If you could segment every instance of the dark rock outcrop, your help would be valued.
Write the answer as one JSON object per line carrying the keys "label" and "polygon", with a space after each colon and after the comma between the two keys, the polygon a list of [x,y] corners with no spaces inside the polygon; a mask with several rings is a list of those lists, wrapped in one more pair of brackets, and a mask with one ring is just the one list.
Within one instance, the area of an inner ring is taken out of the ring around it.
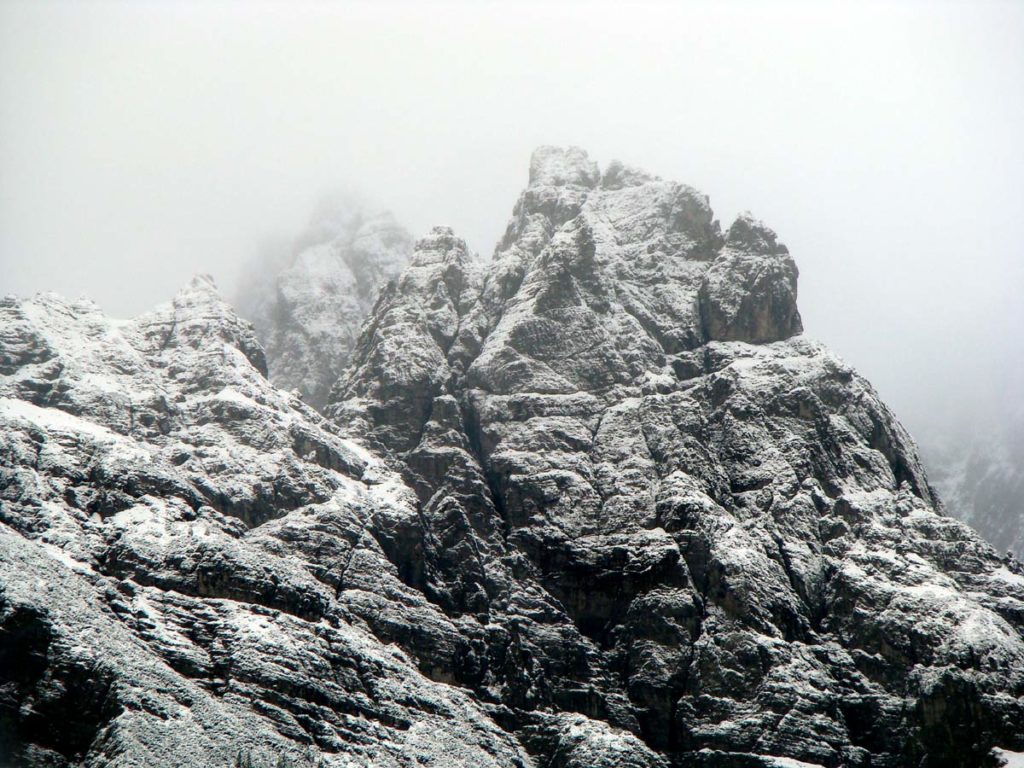
{"label": "dark rock outcrop", "polygon": [[802,325],[796,302],[798,271],[785,246],[777,243],[775,233],[747,215],[738,218],[730,228],[724,248],[704,276],[700,291],[700,303],[706,339],[711,340],[765,343],[787,339],[802,332]]}

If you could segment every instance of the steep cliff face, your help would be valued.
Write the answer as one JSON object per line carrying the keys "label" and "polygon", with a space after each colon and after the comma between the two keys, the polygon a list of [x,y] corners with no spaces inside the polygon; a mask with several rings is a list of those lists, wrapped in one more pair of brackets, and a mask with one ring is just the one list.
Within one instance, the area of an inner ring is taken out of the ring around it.
{"label": "steep cliff face", "polygon": [[298,390],[306,403],[321,411],[326,405],[331,388],[347,364],[361,327],[381,288],[403,270],[412,249],[412,238],[390,213],[373,211],[353,198],[339,198],[325,203],[295,244],[278,255],[254,261],[244,277],[237,301],[243,315],[251,319],[266,351],[271,381],[280,388]]}
{"label": "steep cliff face", "polygon": [[[915,446],[867,382],[819,344],[802,337],[796,301],[796,266],[773,232],[745,214],[722,233],[703,195],[615,163],[603,175],[580,150],[541,149],[493,262],[476,265],[450,230],[437,229],[417,245],[409,275],[374,310],[329,414],[350,434],[392,457],[418,493],[420,514],[411,529],[384,547],[406,580],[447,613],[506,630],[486,639],[486,671],[456,672],[455,680],[500,703],[502,722],[548,765],[574,765],[562,712],[571,712],[639,737],[652,753],[632,752],[635,764],[756,765],[775,755],[822,765],[968,765],[980,763],[993,742],[1021,743],[1024,581],[1018,561],[1001,559],[966,527],[937,513]],[[582,735],[589,764],[617,764],[613,748]],[[512,647],[521,662],[505,664]]]}
{"label": "steep cliff face", "polygon": [[528,183],[492,261],[477,260],[449,228],[436,228],[417,243],[408,267],[376,300],[324,416],[270,383],[254,332],[200,278],[169,306],[129,322],[110,322],[94,307],[45,296],[0,307],[0,755],[16,765],[121,765],[536,766],[540,768],[715,766],[971,766],[984,764],[993,746],[1024,749],[1024,567],[1000,556],[965,526],[939,513],[913,443],[866,381],[800,330],[794,262],[771,230],[745,214],[723,233],[702,194],[616,163],[603,172],[580,150],[543,149],[534,154]]}

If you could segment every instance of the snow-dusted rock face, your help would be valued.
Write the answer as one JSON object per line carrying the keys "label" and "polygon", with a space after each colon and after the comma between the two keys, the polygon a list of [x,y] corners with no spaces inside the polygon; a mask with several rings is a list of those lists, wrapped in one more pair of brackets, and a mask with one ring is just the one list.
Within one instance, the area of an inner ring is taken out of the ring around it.
{"label": "snow-dusted rock face", "polygon": [[326,404],[330,389],[347,364],[362,324],[383,286],[400,274],[412,250],[412,237],[387,212],[369,212],[357,201],[345,197],[325,205],[313,220],[307,232],[281,257],[254,261],[243,282],[237,301],[243,315],[252,319],[266,351],[271,382],[287,390],[297,389],[306,403],[321,411]]}
{"label": "snow-dusted rock face", "polygon": [[544,148],[533,156],[528,185],[492,261],[482,262],[446,227],[421,238],[403,274],[380,293],[324,416],[266,379],[266,363],[252,326],[238,318],[202,277],[167,306],[125,323],[105,319],[95,306],[46,296],[0,304],[0,764],[63,766],[510,766],[546,768],[672,768],[676,766],[971,766],[984,764],[993,746],[1024,750],[1024,567],[998,554],[961,523],[940,514],[912,442],[867,382],[819,344],[800,336],[795,264],[770,230],[744,215],[723,234],[702,194],[616,163],[602,173],[583,151]]}
{"label": "snow-dusted rock face", "polygon": [[419,497],[417,517],[378,540],[405,582],[464,626],[475,626],[473,664],[452,664],[451,679],[473,691],[544,765],[775,765],[866,766],[983,765],[993,743],[1012,749],[1024,740],[1024,576],[1020,562],[1002,558],[966,526],[939,513],[914,444],[868,383],[821,345],[800,336],[795,264],[771,231],[745,214],[722,235],[705,198],[693,190],[614,163],[603,175],[582,151],[545,148],[534,154],[528,185],[491,263],[475,264],[449,230],[437,229],[419,243],[407,276],[376,305],[328,414],[344,432],[391,457]]}
{"label": "snow-dusted rock face", "polygon": [[700,292],[700,305],[705,332],[709,339],[746,341],[754,343],[769,342],[799,334],[802,326],[796,303],[796,286],[798,271],[785,246],[777,243],[775,234],[747,214],[737,219],[730,228],[724,249],[704,275]]}
{"label": "snow-dusted rock face", "polygon": [[525,766],[531,763],[516,739],[499,728],[470,693],[437,681],[466,644],[455,622],[404,583],[377,543],[373,529],[396,530],[416,516],[415,497],[382,463],[343,438],[315,412],[266,380],[262,353],[250,324],[237,318],[206,279],[198,278],[168,306],[128,322],[109,321],[95,306],[47,296],[0,305],[0,764],[7,766],[387,766],[440,765]]}

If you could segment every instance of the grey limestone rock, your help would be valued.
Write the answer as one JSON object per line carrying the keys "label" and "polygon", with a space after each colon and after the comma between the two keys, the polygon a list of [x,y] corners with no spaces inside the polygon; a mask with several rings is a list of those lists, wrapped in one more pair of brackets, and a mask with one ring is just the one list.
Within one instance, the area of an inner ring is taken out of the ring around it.
{"label": "grey limestone rock", "polygon": [[382,289],[351,345],[327,334],[296,350],[315,361],[322,343],[348,361],[322,414],[266,380],[261,345],[204,278],[192,283],[172,304],[125,323],[108,320],[95,306],[44,296],[0,305],[0,753],[14,765],[496,766],[666,768],[673,766],[973,766],[987,763],[993,746],[1024,749],[1024,568],[941,511],[911,439],[868,383],[821,344],[803,336],[796,304],[796,266],[770,229],[744,215],[723,234],[705,196],[616,162],[602,174],[582,150],[547,147],[533,155],[528,182],[492,260],[477,259],[451,230],[440,226],[419,241],[402,275]]}
{"label": "grey limestone rock", "polygon": [[[433,317],[400,332],[408,343],[389,355],[387,325],[423,304],[421,292],[395,290],[376,307],[330,412],[343,430],[389,456],[418,490],[423,513],[412,536],[425,544],[414,583],[450,616],[475,615],[529,643],[529,690],[504,667],[490,666],[486,683],[455,677],[501,703],[503,723],[542,761],[574,760],[602,739],[588,724],[568,740],[536,714],[551,709],[630,732],[670,765],[767,765],[785,758],[816,765],[972,765],[984,762],[993,743],[1021,744],[1024,698],[1021,564],[1001,558],[966,527],[940,513],[913,442],[867,382],[823,346],[801,335],[794,262],[771,230],[745,214],[722,235],[705,198],[689,188],[613,164],[602,177],[578,150],[541,149],[532,159],[529,185],[493,258],[478,271],[475,301],[461,300],[439,342]],[[418,422],[380,425],[390,405],[376,385],[420,358],[434,408],[424,402]],[[481,588],[456,597],[451,585],[469,582]]]}

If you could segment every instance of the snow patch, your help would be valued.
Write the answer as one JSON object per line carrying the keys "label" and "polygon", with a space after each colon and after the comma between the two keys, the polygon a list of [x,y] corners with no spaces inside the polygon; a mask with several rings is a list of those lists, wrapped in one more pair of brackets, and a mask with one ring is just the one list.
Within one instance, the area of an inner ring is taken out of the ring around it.
{"label": "snow patch", "polygon": [[106,428],[56,408],[40,407],[26,401],[0,396],[0,416],[28,421],[49,431],[78,433],[87,435],[99,442],[112,442],[125,439],[121,436]]}
{"label": "snow patch", "polygon": [[1012,572],[1003,565],[992,572],[992,577],[1009,583],[1017,586],[1024,587],[1024,575],[1017,574]]}
{"label": "snow patch", "polygon": [[993,752],[994,756],[1004,761],[1003,764],[1005,768],[1024,768],[1024,752],[1013,752],[994,747]]}

